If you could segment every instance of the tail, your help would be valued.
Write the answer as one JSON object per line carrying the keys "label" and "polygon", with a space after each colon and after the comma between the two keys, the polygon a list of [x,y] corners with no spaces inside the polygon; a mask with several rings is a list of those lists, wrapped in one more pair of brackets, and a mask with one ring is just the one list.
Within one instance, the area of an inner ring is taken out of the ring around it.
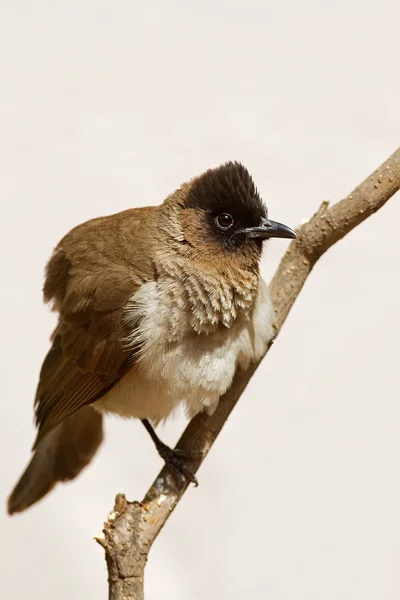
{"label": "tail", "polygon": [[60,481],[68,481],[74,479],[89,463],[95,454],[103,439],[103,430],[102,415],[98,413],[90,406],[86,406],[65,420],[47,435],[39,444],[33,455],[31,460],[11,494],[8,500],[8,511],[10,515],[23,511],[41,499]]}

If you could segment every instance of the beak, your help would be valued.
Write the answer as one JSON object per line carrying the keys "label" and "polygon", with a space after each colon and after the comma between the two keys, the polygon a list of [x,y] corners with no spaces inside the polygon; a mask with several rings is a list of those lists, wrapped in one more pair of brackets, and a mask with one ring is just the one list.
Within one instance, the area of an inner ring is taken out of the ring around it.
{"label": "beak", "polygon": [[298,237],[295,231],[289,227],[281,223],[264,218],[263,218],[261,222],[260,226],[247,228],[242,230],[242,233],[246,234],[250,238],[267,239],[275,237],[276,238],[286,238],[295,239]]}

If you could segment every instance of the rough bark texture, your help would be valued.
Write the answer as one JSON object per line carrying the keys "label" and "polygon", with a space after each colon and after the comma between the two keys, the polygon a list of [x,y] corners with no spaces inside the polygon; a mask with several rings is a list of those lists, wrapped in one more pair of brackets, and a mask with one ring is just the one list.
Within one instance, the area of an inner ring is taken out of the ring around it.
{"label": "rough bark texture", "polygon": [[[292,243],[284,256],[270,285],[270,292],[276,311],[276,330],[278,334],[290,310],[314,265],[324,252],[386,203],[388,199],[400,189],[400,148],[348,196],[331,207],[325,201],[311,219],[297,230],[299,239]],[[151,546],[188,486],[187,482],[181,481],[164,466],[141,502],[128,502],[124,495],[117,495],[113,512],[109,515],[103,531],[96,539],[105,549],[109,578],[109,599],[114,600],[142,600],[144,596],[143,586],[145,565]],[[176,446],[184,450],[199,451],[203,453],[202,458],[191,462],[192,471],[196,472],[215,440],[232,410],[248,384],[258,365],[253,365],[249,370],[236,374],[232,387],[221,399],[215,413],[211,417],[204,414],[197,415],[189,424]]]}

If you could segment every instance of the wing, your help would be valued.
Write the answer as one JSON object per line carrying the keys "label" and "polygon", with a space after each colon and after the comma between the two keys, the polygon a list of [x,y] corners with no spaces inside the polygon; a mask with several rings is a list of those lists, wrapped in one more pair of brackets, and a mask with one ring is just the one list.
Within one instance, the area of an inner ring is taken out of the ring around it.
{"label": "wing", "polygon": [[[56,329],[52,346],[46,357],[41,370],[35,401],[36,415],[36,422],[38,426],[38,433],[34,448],[51,431],[67,418],[83,407],[94,402],[107,392],[133,364],[130,356],[123,347],[123,339],[126,334],[121,311],[113,311],[113,314],[99,315],[81,324],[72,326],[63,320]],[[105,325],[114,320],[114,328],[107,331]]]}
{"label": "wing", "polygon": [[135,213],[141,212],[142,216],[148,216],[147,209],[139,209],[106,218],[90,221],[76,228],[61,241],[48,264],[44,292],[45,300],[53,301],[55,310],[59,311],[59,322],[52,339],[53,343],[43,363],[35,400],[36,422],[39,427],[34,449],[45,436],[62,422],[83,407],[93,403],[110,390],[133,365],[134,361],[123,342],[132,329],[128,330],[124,318],[124,306],[148,276],[143,261],[138,265],[132,264],[127,253],[127,244],[135,239],[135,231],[141,219],[135,218]]}

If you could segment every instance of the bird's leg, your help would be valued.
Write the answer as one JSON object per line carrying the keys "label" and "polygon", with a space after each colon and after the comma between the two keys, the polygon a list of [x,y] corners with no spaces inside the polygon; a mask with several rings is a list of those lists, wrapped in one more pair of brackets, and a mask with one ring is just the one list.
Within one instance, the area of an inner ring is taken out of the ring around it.
{"label": "bird's leg", "polygon": [[198,486],[198,482],[196,477],[188,466],[186,461],[191,458],[197,458],[203,453],[190,452],[171,448],[162,442],[157,435],[149,421],[146,419],[142,419],[143,424],[150,435],[154,443],[159,454],[166,464],[181,476]]}

